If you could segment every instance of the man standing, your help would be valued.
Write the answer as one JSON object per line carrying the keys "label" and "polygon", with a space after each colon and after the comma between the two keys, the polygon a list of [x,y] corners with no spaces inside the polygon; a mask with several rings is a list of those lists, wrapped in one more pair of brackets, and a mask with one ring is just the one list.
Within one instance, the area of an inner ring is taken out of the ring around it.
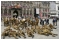
{"label": "man standing", "polygon": [[55,21],[57,27],[57,18],[55,18]]}
{"label": "man standing", "polygon": [[44,19],[41,19],[40,24],[43,25],[44,25]]}
{"label": "man standing", "polygon": [[42,19],[40,19],[40,23],[42,26]]}
{"label": "man standing", "polygon": [[46,24],[49,24],[49,19],[47,19],[49,18],[45,19]]}
{"label": "man standing", "polygon": [[53,20],[53,25],[55,25],[55,21],[56,22],[54,17]]}

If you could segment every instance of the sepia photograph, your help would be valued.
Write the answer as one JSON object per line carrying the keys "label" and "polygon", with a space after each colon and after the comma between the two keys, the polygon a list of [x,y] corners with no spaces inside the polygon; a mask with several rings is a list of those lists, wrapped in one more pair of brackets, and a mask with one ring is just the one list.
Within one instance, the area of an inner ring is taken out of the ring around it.
{"label": "sepia photograph", "polygon": [[59,1],[1,1],[1,39],[59,39]]}

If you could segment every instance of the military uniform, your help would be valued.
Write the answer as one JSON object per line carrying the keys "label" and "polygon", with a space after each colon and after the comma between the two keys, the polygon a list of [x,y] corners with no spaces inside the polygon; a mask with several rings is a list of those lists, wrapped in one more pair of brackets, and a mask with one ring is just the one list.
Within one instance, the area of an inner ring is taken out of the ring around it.
{"label": "military uniform", "polygon": [[32,37],[33,39],[34,36],[32,32],[28,27],[27,29],[27,33],[28,37]]}
{"label": "military uniform", "polygon": [[24,37],[25,39],[26,37],[25,33],[21,30],[19,29],[18,31],[19,35]]}

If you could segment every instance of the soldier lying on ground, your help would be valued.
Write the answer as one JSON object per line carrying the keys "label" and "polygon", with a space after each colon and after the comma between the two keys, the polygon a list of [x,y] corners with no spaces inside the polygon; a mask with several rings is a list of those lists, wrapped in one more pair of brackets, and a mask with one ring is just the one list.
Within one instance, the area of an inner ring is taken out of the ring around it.
{"label": "soldier lying on ground", "polygon": [[23,37],[26,38],[26,36],[24,32],[22,30],[18,29],[18,33],[20,33],[18,35]]}
{"label": "soldier lying on ground", "polygon": [[2,34],[4,40],[6,36],[9,36],[9,31],[6,31],[6,29]]}
{"label": "soldier lying on ground", "polygon": [[26,30],[28,37],[32,37],[33,39],[34,36],[31,30],[32,29],[26,28]]}
{"label": "soldier lying on ground", "polygon": [[18,39],[17,36],[17,32],[12,30],[11,28],[9,31],[9,37],[13,37],[17,39]]}
{"label": "soldier lying on ground", "polygon": [[41,32],[41,31],[40,28],[41,30],[40,26],[36,26],[36,33],[40,34]]}
{"label": "soldier lying on ground", "polygon": [[9,35],[10,26],[9,26],[5,29],[4,30],[3,34],[2,32],[3,40],[6,36],[10,36]]}
{"label": "soldier lying on ground", "polygon": [[51,24],[48,26],[52,29],[57,29]]}
{"label": "soldier lying on ground", "polygon": [[43,27],[42,27],[41,31],[42,29],[41,34],[45,35],[49,36],[47,35],[52,35],[54,38],[57,34],[52,33],[51,31]]}
{"label": "soldier lying on ground", "polygon": [[36,26],[36,31],[38,34],[47,35],[52,35],[54,37],[58,34],[53,34],[49,29],[44,27],[40,28],[39,26]]}
{"label": "soldier lying on ground", "polygon": [[33,34],[36,33],[35,26],[32,26],[31,29]]}
{"label": "soldier lying on ground", "polygon": [[43,27],[51,31],[53,30],[49,27],[49,26],[45,24],[46,25],[41,26]]}

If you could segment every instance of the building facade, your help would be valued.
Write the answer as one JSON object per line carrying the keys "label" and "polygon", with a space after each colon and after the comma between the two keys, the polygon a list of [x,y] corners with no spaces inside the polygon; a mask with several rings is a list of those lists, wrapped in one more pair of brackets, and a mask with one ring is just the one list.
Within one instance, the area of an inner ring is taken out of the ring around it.
{"label": "building facade", "polygon": [[56,13],[59,14],[59,1],[56,1]]}
{"label": "building facade", "polygon": [[56,6],[55,1],[51,1],[50,4],[50,14],[56,14]]}
{"label": "building facade", "polygon": [[50,14],[59,14],[59,1],[51,1],[50,4]]}
{"label": "building facade", "polygon": [[[50,3],[47,1],[1,1],[1,16],[2,18],[7,17],[16,17],[20,16],[21,17],[26,17],[24,18],[28,17],[33,18],[39,16],[42,17],[47,17],[48,13],[49,13],[49,9]],[[38,10],[38,11],[35,10],[39,9]],[[36,15],[37,15],[38,16],[36,16]]]}

